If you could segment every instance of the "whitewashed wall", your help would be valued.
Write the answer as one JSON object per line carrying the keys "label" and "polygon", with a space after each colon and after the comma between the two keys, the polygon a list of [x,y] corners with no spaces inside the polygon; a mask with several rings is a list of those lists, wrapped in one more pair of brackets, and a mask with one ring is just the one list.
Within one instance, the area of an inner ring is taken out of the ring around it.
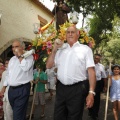
{"label": "whitewashed wall", "polygon": [[2,10],[2,18],[0,28],[0,54],[9,46],[10,46],[12,40],[16,39],[17,38],[23,38],[29,41],[35,37],[35,34],[33,32],[33,24],[35,23],[39,23],[39,21],[37,15],[39,15],[41,16],[49,22],[52,18],[53,16],[49,14],[44,10],[42,9],[31,0],[0,0],[0,10]]}

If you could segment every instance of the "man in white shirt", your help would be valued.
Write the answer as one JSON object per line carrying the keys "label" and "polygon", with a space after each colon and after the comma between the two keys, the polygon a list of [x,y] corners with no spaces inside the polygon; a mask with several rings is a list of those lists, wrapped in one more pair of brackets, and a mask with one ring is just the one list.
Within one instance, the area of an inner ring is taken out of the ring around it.
{"label": "man in white shirt", "polygon": [[101,55],[99,54],[95,54],[94,57],[95,66],[96,76],[97,83],[96,84],[96,89],[95,90],[96,94],[94,98],[94,104],[92,108],[89,108],[89,116],[88,120],[98,120],[98,116],[100,104],[100,93],[104,90],[106,90],[107,82],[107,78],[104,66],[100,63]]}
{"label": "man in white shirt", "polygon": [[8,98],[13,111],[13,120],[25,120],[26,118],[26,114],[27,106],[30,92],[31,84],[30,86],[30,81],[33,80],[33,67],[34,63],[33,56],[31,55],[26,58],[23,58],[22,56],[24,53],[25,46],[24,42],[19,40],[15,40],[12,45],[12,49],[15,56],[12,57],[9,62],[6,76],[3,87],[1,91],[1,95],[3,95],[5,91],[7,85],[8,87],[9,85]]}
{"label": "man in white shirt", "polygon": [[[75,26],[70,26],[69,28],[68,26],[66,33],[66,37],[67,41],[66,46],[64,49],[58,49],[62,46],[62,42],[55,41],[54,46],[52,52],[48,58],[46,65],[46,68],[52,68],[54,64],[57,68],[57,75],[56,94],[56,99],[54,113],[54,120],[82,120],[84,106],[85,100],[87,108],[93,107],[92,106],[94,102],[94,98],[95,92],[94,92],[96,81],[95,76],[94,63],[92,51],[88,46],[81,44],[78,41],[79,36],[79,32]],[[89,78],[89,82],[87,79],[87,72],[88,70]],[[88,92],[89,90],[89,94]],[[87,95],[87,99],[86,97]]]}

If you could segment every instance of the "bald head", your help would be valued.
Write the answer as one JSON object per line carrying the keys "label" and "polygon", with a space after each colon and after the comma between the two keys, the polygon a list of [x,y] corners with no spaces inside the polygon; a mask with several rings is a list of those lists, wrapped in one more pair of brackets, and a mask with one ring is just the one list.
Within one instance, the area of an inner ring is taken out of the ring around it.
{"label": "bald head", "polygon": [[76,41],[77,43],[79,36],[79,30],[75,27],[77,26],[70,26],[69,28],[68,26],[66,33],[66,37],[68,44],[70,44],[71,47]]}

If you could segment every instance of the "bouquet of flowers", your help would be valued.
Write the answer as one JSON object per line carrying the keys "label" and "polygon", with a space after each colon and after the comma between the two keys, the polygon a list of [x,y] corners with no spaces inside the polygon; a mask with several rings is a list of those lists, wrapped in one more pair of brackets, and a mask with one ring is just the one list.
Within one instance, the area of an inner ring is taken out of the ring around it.
{"label": "bouquet of flowers", "polygon": [[55,40],[57,36],[57,32],[53,24],[50,24],[49,27],[40,33],[39,36],[38,36],[33,40],[32,41],[32,48],[35,49],[35,54],[33,54],[35,60],[35,64],[40,64],[43,68],[45,65],[45,63],[48,56],[51,52],[53,46],[54,40]]}

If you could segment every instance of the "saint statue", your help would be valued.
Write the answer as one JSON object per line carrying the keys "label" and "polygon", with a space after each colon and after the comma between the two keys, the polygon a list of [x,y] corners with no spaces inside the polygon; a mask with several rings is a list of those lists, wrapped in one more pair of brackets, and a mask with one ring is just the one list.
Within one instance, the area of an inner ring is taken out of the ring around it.
{"label": "saint statue", "polygon": [[61,25],[65,23],[67,20],[68,22],[68,15],[67,15],[70,11],[70,9],[66,3],[64,3],[64,0],[57,0],[57,6],[56,4],[52,12],[55,16],[56,14],[56,29],[58,30],[59,29],[59,25]]}

